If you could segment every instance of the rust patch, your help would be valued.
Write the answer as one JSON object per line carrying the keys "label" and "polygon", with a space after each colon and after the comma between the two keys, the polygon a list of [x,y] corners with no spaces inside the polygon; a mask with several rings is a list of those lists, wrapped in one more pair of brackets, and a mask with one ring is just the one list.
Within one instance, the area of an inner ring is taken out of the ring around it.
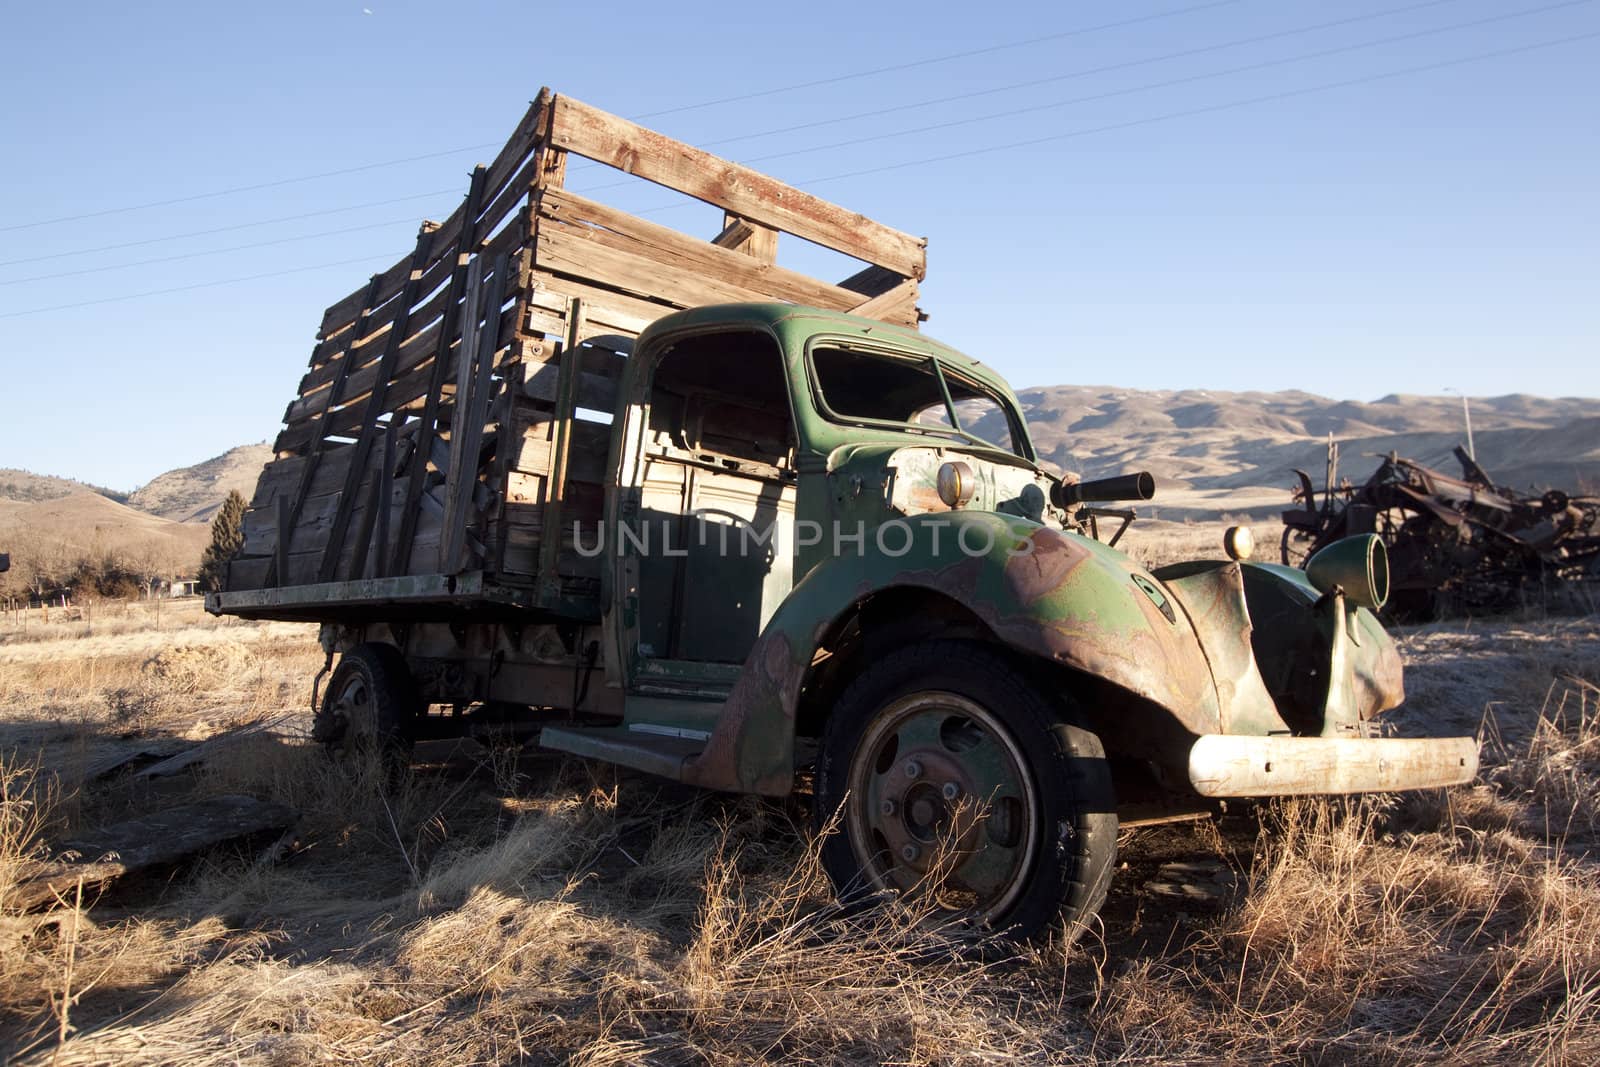
{"label": "rust patch", "polygon": [[1369,646],[1376,644],[1377,648],[1372,655],[1353,657],[1353,669],[1358,707],[1363,718],[1369,718],[1401,704],[1405,698],[1402,662],[1396,645],[1380,632],[1375,642],[1368,634],[1363,634],[1363,641]]}
{"label": "rust patch", "polygon": [[1088,551],[1053,529],[1041,527],[1030,534],[1031,550],[1024,554],[1013,555],[1005,564],[1005,578],[1023,606],[1029,606],[1054,592],[1067,582],[1073,570],[1090,557]]}
{"label": "rust patch", "polygon": [[[762,634],[749,656],[718,718],[716,727],[701,753],[685,762],[682,780],[704,788],[785,796],[792,788],[793,717],[805,665],[795,662],[789,635],[778,629]],[[781,721],[784,729],[771,728]]]}

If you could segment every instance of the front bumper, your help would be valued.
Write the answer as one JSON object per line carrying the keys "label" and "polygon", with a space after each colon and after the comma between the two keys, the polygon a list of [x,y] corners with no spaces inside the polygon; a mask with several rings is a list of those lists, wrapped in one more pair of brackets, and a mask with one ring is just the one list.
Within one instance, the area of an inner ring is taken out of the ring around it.
{"label": "front bumper", "polygon": [[1472,781],[1478,769],[1478,744],[1474,738],[1401,739],[1387,738],[1344,738],[1208,735],[1200,737],[1189,750],[1188,774],[1195,791],[1206,797],[1252,797],[1380,792],[1448,786]]}

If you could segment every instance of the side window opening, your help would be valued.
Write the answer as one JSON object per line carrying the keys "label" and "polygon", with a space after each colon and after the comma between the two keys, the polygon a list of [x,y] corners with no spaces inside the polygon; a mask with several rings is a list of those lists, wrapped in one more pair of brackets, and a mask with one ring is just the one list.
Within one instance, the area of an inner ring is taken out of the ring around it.
{"label": "side window opening", "polygon": [[673,346],[658,362],[652,388],[650,430],[656,444],[697,454],[732,467],[745,463],[792,471],[794,437],[782,362],[774,341],[762,334],[730,333],[694,337]]}
{"label": "side window opening", "polygon": [[764,333],[741,331],[686,337],[660,355],[653,370],[640,499],[640,520],[652,546],[639,560],[641,586],[638,643],[641,657],[721,664],[741,664],[768,619],[791,590],[795,487],[794,461],[796,445],[784,361],[776,340]]}

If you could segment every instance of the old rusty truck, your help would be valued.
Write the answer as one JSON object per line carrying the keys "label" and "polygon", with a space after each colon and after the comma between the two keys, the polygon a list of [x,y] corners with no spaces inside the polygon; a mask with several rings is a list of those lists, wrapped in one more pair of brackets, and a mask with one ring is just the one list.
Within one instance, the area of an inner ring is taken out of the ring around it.
{"label": "old rusty truck", "polygon": [[[1304,571],[1249,562],[1237,536],[1230,555],[1148,570],[1093,535],[1094,502],[1151,496],[1149,474],[1078,483],[1042,469],[1014,393],[996,371],[923,335],[917,302],[926,242],[547,89],[444,223],[423,223],[414,252],[331,307],[245,519],[245,544],[208,609],[244,618],[318,621],[328,658],[313,736],[333,746],[405,753],[418,739],[504,734],[708,789],[779,796],[811,792],[827,868],[843,894],[940,889],[936,902],[1014,937],[1091,918],[1108,891],[1120,824],[1202,810],[1221,798],[1434,788],[1472,779],[1478,759],[1472,738],[1380,738],[1373,717],[1403,700],[1401,659],[1372,613],[1386,597],[1386,555],[1370,535],[1332,544]],[[598,162],[584,173],[676,191],[687,210],[714,211],[705,241],[568,189],[568,159]],[[783,234],[860,261],[852,276],[832,284],[775,262]]]}

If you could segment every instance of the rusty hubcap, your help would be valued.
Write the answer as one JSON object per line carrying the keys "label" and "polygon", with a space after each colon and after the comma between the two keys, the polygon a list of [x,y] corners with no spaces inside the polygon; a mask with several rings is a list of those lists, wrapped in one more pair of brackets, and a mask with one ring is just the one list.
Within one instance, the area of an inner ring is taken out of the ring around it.
{"label": "rusty hubcap", "polygon": [[949,692],[924,692],[905,696],[881,710],[869,725],[853,755],[848,774],[847,832],[857,860],[876,888],[905,892],[933,892],[940,907],[993,917],[1005,911],[1024,887],[1039,843],[1036,786],[1016,740],[995,716],[971,700]]}

